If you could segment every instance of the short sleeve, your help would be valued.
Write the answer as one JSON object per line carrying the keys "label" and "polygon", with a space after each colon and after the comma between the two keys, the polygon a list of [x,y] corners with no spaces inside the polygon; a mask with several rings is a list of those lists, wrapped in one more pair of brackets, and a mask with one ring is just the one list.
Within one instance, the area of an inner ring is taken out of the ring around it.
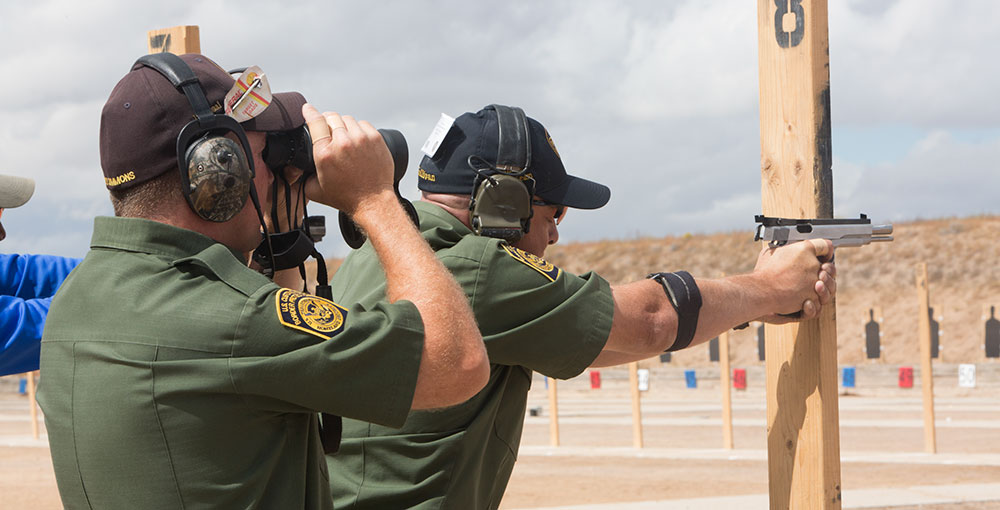
{"label": "short sleeve", "polygon": [[601,352],[609,336],[613,317],[613,299],[609,283],[594,272],[580,276],[566,272],[544,260],[502,243],[485,243],[482,258],[443,257],[444,261],[468,293],[492,363],[506,365],[520,365],[548,376],[563,379],[576,376],[588,367]]}
{"label": "short sleeve", "polygon": [[237,331],[233,356],[230,361],[230,372],[235,388],[251,405],[278,410],[313,410],[390,426],[401,426],[410,410],[423,348],[423,325],[417,308],[409,301],[381,302],[367,309],[357,305],[347,308],[328,300],[291,290],[268,286],[249,298]]}

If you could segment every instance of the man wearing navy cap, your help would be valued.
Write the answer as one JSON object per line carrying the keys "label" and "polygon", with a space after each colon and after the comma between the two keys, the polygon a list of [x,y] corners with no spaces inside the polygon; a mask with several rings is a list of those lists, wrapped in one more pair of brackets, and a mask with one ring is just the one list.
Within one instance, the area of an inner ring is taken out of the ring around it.
{"label": "man wearing navy cap", "polygon": [[[611,199],[608,187],[568,174],[546,128],[517,109],[493,104],[475,113],[465,113],[444,129],[440,145],[423,159],[418,174],[422,200],[416,204],[422,234],[465,291],[482,334],[491,363],[490,383],[469,401],[440,411],[412,411],[401,429],[345,419],[341,452],[327,457],[335,508],[493,509],[499,507],[517,455],[533,370],[561,380],[574,377],[589,367],[623,364],[701,343],[738,324],[757,319],[779,322],[792,320],[776,316],[801,311],[803,318],[814,318],[835,292],[834,265],[818,258],[833,252],[830,242],[798,243],[761,253],[754,273],[717,280],[695,279],[685,272],[659,273],[660,267],[649,267],[650,278],[614,287],[594,272],[575,276],[542,259],[546,247],[558,241],[558,227],[568,208],[598,209]],[[384,275],[370,244],[347,257],[332,281],[334,298],[367,304],[383,299]]]}

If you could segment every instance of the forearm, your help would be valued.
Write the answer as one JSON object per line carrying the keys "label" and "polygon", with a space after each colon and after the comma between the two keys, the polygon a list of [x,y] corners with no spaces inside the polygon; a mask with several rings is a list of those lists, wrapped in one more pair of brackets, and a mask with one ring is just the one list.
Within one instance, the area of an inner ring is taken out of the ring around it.
{"label": "forearm", "polygon": [[[674,345],[677,336],[678,316],[660,284],[652,280],[642,280],[632,283],[613,287],[615,302],[615,315],[610,336],[604,350],[593,366],[609,366],[648,358],[660,354]],[[769,301],[751,274],[720,279],[696,279],[701,293],[702,303],[694,336],[689,346],[698,345],[737,325],[769,313]]]}
{"label": "forearm", "polygon": [[697,279],[698,285],[702,295],[703,303],[699,316],[697,329],[691,345],[703,343],[736,326],[759,318],[774,312],[776,305],[764,286],[759,281],[759,277],[751,274],[715,279]]}
{"label": "forearm", "polygon": [[[701,305],[698,309],[696,328],[688,346],[700,344],[737,325],[757,319],[778,323],[799,319],[780,315],[801,311],[800,319],[809,319],[818,315],[821,306],[831,302],[836,291],[836,269],[832,262],[821,262],[818,257],[832,256],[833,247],[829,240],[806,243],[797,243],[776,249],[763,248],[752,273],[717,279],[700,279],[695,281],[700,291]],[[612,288],[615,301],[615,314],[611,332],[605,347],[606,351],[633,355],[638,360],[674,347],[678,333],[678,315],[661,285],[656,281],[648,279]],[[689,310],[687,321],[695,320]],[[690,311],[693,301],[689,300],[686,305]],[[681,326],[682,332],[691,330]],[[673,277],[668,283],[676,284]]]}

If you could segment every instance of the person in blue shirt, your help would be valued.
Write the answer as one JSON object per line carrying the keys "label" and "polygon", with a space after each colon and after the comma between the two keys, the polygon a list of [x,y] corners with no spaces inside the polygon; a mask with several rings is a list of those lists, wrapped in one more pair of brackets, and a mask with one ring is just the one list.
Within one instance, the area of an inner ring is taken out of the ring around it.
{"label": "person in blue shirt", "polygon": [[[33,371],[39,369],[40,342],[45,320],[52,297],[64,279],[81,260],[49,255],[16,255],[0,254],[0,376]],[[28,201],[34,192],[34,181],[28,178],[0,175],[0,219],[5,209],[19,207]],[[6,232],[0,222],[0,241],[6,237]]]}

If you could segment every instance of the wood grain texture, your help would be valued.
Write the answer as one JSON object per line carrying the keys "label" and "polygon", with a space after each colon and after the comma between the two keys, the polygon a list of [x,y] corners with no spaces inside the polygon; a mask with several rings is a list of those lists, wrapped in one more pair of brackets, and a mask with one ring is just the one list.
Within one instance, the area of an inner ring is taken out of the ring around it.
{"label": "wood grain texture", "polygon": [[720,387],[722,402],[722,423],[723,445],[723,449],[734,449],[732,413],[732,401],[731,394],[732,390],[731,375],[731,369],[729,343],[729,332],[724,332],[719,335],[719,355]]}
{"label": "wood grain texture", "polygon": [[641,397],[638,385],[638,362],[632,362],[628,364],[633,427],[633,447],[638,448],[643,448],[643,434],[641,418]]}
{"label": "wood grain texture", "polygon": [[[734,445],[732,415],[732,385],[731,378],[732,372],[729,339],[730,335],[727,330],[719,335],[719,358],[720,388],[722,403],[722,409],[721,413],[722,421],[723,449],[733,449]],[[726,273],[723,273],[718,276],[723,279]]]}
{"label": "wood grain texture", "polygon": [[29,412],[33,439],[39,439],[38,408],[36,401],[36,385],[35,378],[39,371],[34,371],[26,374],[27,378],[27,392],[28,390]]}
{"label": "wood grain texture", "polygon": [[[826,0],[758,0],[762,211],[767,216],[798,218],[832,217],[832,153],[830,135],[829,55]],[[835,304],[825,306],[819,318],[795,324],[765,327],[766,343],[769,493],[771,509],[841,509],[840,459]]]}
{"label": "wood grain texture", "polygon": [[178,55],[190,53],[201,53],[200,44],[200,34],[199,27],[194,25],[187,25],[147,31],[147,35],[148,49],[149,53],[173,53]]}
{"label": "wood grain texture", "polygon": [[548,398],[550,410],[550,446],[559,446],[560,442],[558,416],[558,405],[557,384],[557,380],[547,376],[548,388]]}
{"label": "wood grain texture", "polygon": [[930,297],[926,263],[921,263],[916,266],[915,276],[918,299],[918,338],[920,343],[921,371],[920,375],[922,388],[924,428],[924,448],[926,453],[936,453],[936,436],[933,385],[933,367],[931,354],[931,330],[929,309]]}

